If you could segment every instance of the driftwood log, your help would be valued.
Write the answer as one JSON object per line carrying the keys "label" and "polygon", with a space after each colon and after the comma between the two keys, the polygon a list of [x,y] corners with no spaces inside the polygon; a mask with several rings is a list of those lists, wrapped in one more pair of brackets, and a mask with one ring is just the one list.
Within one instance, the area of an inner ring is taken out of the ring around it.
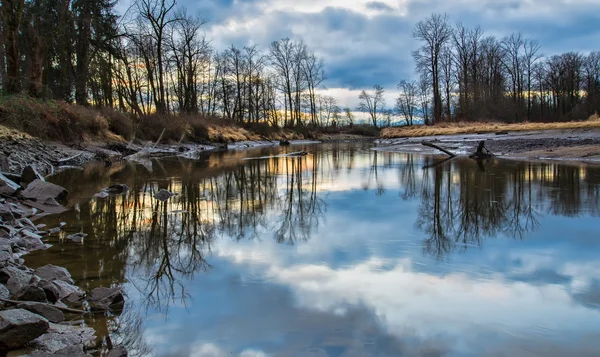
{"label": "driftwood log", "polygon": [[492,152],[485,148],[485,141],[480,141],[477,148],[476,152],[470,155],[470,158],[472,158],[476,160],[482,160],[491,158],[494,156]]}
{"label": "driftwood log", "polygon": [[55,305],[41,302],[27,301],[20,301],[1,298],[0,297],[0,302],[2,302],[11,304],[16,305],[24,303],[33,303],[40,304],[48,306],[53,307],[64,312],[76,314],[87,314],[91,312],[89,311],[73,309],[65,307]]}
{"label": "driftwood log", "polygon": [[451,157],[455,157],[456,155],[453,153],[445,149],[430,142],[424,141],[422,141],[422,145],[434,148],[445,153]]}
{"label": "driftwood log", "polygon": [[[494,154],[485,147],[485,141],[480,141],[476,150],[473,154],[469,155],[470,158],[477,160],[481,160],[488,159],[494,157]],[[427,141],[422,141],[422,145],[434,148],[448,155],[452,158],[456,157],[457,155],[446,149]]]}

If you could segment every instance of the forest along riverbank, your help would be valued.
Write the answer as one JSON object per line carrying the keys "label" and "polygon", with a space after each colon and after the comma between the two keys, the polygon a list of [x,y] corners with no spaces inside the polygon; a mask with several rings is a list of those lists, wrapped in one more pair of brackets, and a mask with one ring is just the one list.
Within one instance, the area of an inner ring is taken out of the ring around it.
{"label": "forest along riverbank", "polygon": [[[33,222],[46,215],[60,213],[66,210],[61,203],[67,199],[68,191],[62,187],[49,182],[32,167],[28,165],[14,181],[0,174],[0,354],[11,356],[89,356],[101,347],[101,341],[96,341],[95,330],[84,325],[82,317],[89,314],[119,314],[123,308],[125,300],[120,287],[99,287],[87,292],[77,287],[68,270],[62,267],[48,264],[33,270],[26,265],[23,256],[32,251],[47,249],[51,246],[43,242],[45,236],[59,233],[66,224],[62,223],[54,228]],[[114,345],[108,356],[127,356],[127,351],[122,347]],[[85,234],[77,233],[65,237],[74,241],[83,241]]]}
{"label": "forest along riverbank", "polygon": [[498,157],[513,159],[540,160],[562,160],[592,162],[600,162],[600,128],[549,130],[545,131],[501,132],[491,133],[446,135],[375,140],[376,150],[404,152],[440,153],[435,149],[421,145],[423,141],[431,142],[458,155],[464,155],[473,153],[479,142],[484,141],[485,147]]}

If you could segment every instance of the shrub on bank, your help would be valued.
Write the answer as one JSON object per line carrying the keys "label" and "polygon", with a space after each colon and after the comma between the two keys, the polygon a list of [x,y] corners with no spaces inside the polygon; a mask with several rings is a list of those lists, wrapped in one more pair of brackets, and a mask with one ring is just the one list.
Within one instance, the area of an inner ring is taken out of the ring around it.
{"label": "shrub on bank", "polygon": [[102,107],[100,110],[100,114],[106,118],[108,122],[108,127],[110,131],[122,137],[127,140],[132,139],[136,127],[134,122],[134,118],[130,115],[110,107]]}
{"label": "shrub on bank", "polygon": [[0,97],[0,124],[22,131],[39,138],[60,141],[66,143],[81,142],[87,138],[103,136],[108,130],[108,121],[97,111],[93,109],[70,104],[62,101],[44,100],[44,101],[20,95]]}

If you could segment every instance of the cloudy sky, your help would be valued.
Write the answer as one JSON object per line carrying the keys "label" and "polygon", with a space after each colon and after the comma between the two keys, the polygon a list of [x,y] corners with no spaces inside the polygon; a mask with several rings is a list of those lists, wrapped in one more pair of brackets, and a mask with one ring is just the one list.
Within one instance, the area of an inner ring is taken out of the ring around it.
{"label": "cloudy sky", "polygon": [[452,22],[462,22],[469,26],[481,25],[486,34],[502,37],[513,32],[521,31],[527,37],[536,39],[541,43],[544,55],[573,50],[585,52],[600,49],[600,0],[351,0],[178,0],[179,5],[187,8],[190,14],[198,13],[209,21],[206,28],[207,35],[218,50],[233,45],[239,46],[257,44],[266,49],[270,42],[284,37],[301,38],[319,55],[325,59],[328,77],[326,85],[339,101],[350,103],[357,95],[356,90],[369,88],[378,83],[388,89],[388,98],[396,89],[396,85],[402,78],[411,78],[414,74],[411,53],[419,45],[410,37],[414,25],[434,12],[447,13]]}

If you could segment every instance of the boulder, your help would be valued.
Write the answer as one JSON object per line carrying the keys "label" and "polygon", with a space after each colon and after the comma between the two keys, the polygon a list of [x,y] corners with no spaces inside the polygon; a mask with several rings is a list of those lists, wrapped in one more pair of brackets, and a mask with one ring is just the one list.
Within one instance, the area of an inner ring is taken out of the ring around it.
{"label": "boulder", "polygon": [[89,296],[88,301],[92,310],[111,311],[119,311],[123,309],[124,303],[124,297],[122,292],[120,288],[111,288],[99,287],[92,290]]}
{"label": "boulder", "polygon": [[8,159],[6,155],[1,153],[0,154],[0,170],[3,171],[9,171],[10,169],[10,167]]}
{"label": "boulder", "polygon": [[64,188],[55,184],[37,179],[30,183],[25,190],[23,190],[21,194],[24,198],[36,201],[36,202],[45,203],[48,199],[62,200],[67,197],[68,191]]}
{"label": "boulder", "polygon": [[157,200],[161,201],[165,201],[172,197],[176,195],[176,194],[164,189],[160,189],[154,196]]}
{"label": "boulder", "polygon": [[56,308],[51,305],[33,302],[27,302],[19,304],[15,307],[27,310],[31,312],[39,315],[45,318],[49,321],[54,323],[58,323],[63,322],[65,318],[63,312]]}
{"label": "boulder", "polygon": [[71,294],[81,292],[82,295],[83,293],[77,286],[73,285],[61,280],[54,280],[50,282],[58,289],[59,294],[59,298],[61,299],[65,298]]}
{"label": "boulder", "polygon": [[26,215],[26,213],[23,207],[14,203],[0,203],[0,218],[5,221],[9,221],[20,218]]}
{"label": "boulder", "polygon": [[84,346],[94,340],[94,331],[91,327],[73,326],[50,323],[46,334],[43,334],[28,344],[30,346],[43,352],[50,353],[55,356],[61,351],[76,351],[83,350],[83,346]]}
{"label": "boulder", "polygon": [[60,299],[60,292],[56,285],[52,284],[50,281],[46,280],[40,280],[37,285],[41,288],[42,288],[46,296],[46,298],[49,302],[54,304],[55,303]]}
{"label": "boulder", "polygon": [[57,351],[53,353],[46,352],[37,350],[33,352],[28,355],[30,357],[91,357],[93,356],[84,352],[83,346],[79,345],[75,346],[66,347]]}
{"label": "boulder", "polygon": [[126,192],[129,191],[130,188],[125,184],[114,184],[116,185],[112,185],[104,189],[107,192],[111,194],[121,194]]}
{"label": "boulder", "polygon": [[60,300],[66,304],[71,307],[80,307],[83,305],[85,298],[85,294],[79,287],[72,285],[60,280],[55,280],[51,283],[58,288]]}
{"label": "boulder", "polygon": [[25,187],[30,183],[37,179],[38,180],[45,181],[45,178],[33,167],[29,165],[24,168],[21,175],[19,184]]}
{"label": "boulder", "polygon": [[21,301],[47,302],[46,295],[43,289],[37,286],[33,285],[27,285],[19,290],[15,295],[15,299]]}
{"label": "boulder", "polygon": [[9,262],[13,260],[13,254],[5,250],[0,250],[0,266],[3,266],[7,264],[7,262]]}
{"label": "boulder", "polygon": [[0,283],[5,284],[8,289],[13,296],[20,290],[24,287],[29,284],[32,278],[32,274],[30,273],[12,266],[8,266],[0,269]]}
{"label": "boulder", "polygon": [[28,229],[23,229],[21,232],[22,235],[26,237],[38,239],[42,240],[42,236]]}
{"label": "boulder", "polygon": [[128,355],[128,353],[124,346],[117,346],[112,349],[109,352],[107,356],[108,357],[127,357]]}
{"label": "boulder", "polygon": [[4,285],[0,284],[0,298],[5,299],[9,299],[10,297],[10,293],[9,291]]}
{"label": "boulder", "polygon": [[72,241],[76,243],[82,243],[84,239],[88,234],[81,232],[73,234],[72,234],[65,237],[65,239],[71,240]]}
{"label": "boulder", "polygon": [[45,244],[44,244],[40,238],[26,236],[21,238],[16,241],[16,242],[18,246],[25,249],[26,251],[39,250],[47,249],[49,247]]}
{"label": "boulder", "polygon": [[0,350],[11,350],[21,347],[42,335],[48,330],[49,324],[47,320],[40,316],[23,309],[14,309],[12,310],[0,311]]}
{"label": "boulder", "polygon": [[2,250],[12,252],[12,250],[15,245],[15,243],[11,240],[7,238],[0,238],[0,250]]}
{"label": "boulder", "polygon": [[21,188],[18,184],[8,178],[4,175],[0,173],[0,194],[8,196],[12,195]]}
{"label": "boulder", "polygon": [[67,269],[57,266],[50,264],[41,267],[35,270],[35,274],[45,280],[51,281],[56,280],[61,280],[70,284],[74,284],[74,281],[71,276]]}

